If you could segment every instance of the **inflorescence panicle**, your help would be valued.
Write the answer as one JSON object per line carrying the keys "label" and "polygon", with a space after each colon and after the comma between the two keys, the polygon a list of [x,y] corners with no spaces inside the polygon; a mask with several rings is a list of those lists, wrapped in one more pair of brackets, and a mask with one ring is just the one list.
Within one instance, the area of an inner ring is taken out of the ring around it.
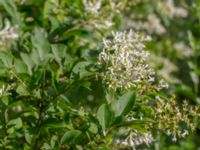
{"label": "inflorescence panicle", "polygon": [[149,52],[144,50],[145,48],[145,42],[149,41],[151,38],[148,36],[144,36],[132,30],[128,31],[130,32],[118,32],[111,34],[113,35],[113,39],[111,40],[107,39],[103,39],[104,48],[102,52],[101,52],[99,56],[99,60],[100,64],[105,66],[106,68],[105,72],[102,73],[103,79],[110,89],[114,89],[114,90],[122,88],[127,89],[131,88],[132,87],[137,87],[137,85],[145,81],[152,82],[152,76],[154,75],[154,71],[151,68],[147,61],[149,54]]}

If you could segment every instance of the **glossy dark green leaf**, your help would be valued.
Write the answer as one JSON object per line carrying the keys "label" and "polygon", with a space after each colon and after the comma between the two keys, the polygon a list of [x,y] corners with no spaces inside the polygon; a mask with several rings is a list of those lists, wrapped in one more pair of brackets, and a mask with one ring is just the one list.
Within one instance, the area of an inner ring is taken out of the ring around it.
{"label": "glossy dark green leaf", "polygon": [[131,92],[128,92],[122,96],[120,98],[117,103],[115,113],[116,116],[125,115],[129,113],[133,107],[133,106],[135,102],[136,97],[135,92],[129,91]]}
{"label": "glossy dark green leaf", "polygon": [[81,131],[77,130],[69,130],[71,131],[67,131],[62,137],[60,143],[63,144],[71,144],[81,133]]}
{"label": "glossy dark green leaf", "polygon": [[99,108],[97,112],[97,118],[102,128],[102,129],[106,129],[108,126],[109,128],[109,126],[111,122],[112,117],[112,113],[109,107],[110,106],[105,105],[107,104],[102,104]]}

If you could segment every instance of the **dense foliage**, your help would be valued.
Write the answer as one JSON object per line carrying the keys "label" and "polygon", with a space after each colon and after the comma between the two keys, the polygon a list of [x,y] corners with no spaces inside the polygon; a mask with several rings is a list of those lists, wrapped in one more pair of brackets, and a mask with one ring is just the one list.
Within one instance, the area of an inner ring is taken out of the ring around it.
{"label": "dense foliage", "polygon": [[161,150],[194,150],[200,148],[198,141],[200,128],[199,124],[200,82],[200,44],[199,40],[200,34],[200,2],[196,0],[187,1],[183,0],[150,0],[45,0],[0,0],[0,149],[21,150],[58,150],[63,149],[94,150],[150,149]]}

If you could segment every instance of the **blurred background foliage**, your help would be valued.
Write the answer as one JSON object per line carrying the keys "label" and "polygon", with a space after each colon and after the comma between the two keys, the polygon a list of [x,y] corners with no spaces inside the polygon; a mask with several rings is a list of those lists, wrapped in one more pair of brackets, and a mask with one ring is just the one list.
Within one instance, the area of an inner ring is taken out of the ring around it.
{"label": "blurred background foliage", "polygon": [[[0,29],[8,34],[7,38],[4,33],[0,31],[0,83],[1,87],[5,86],[1,91],[0,111],[1,115],[0,122],[0,148],[7,149],[82,149],[81,145],[89,141],[90,145],[83,148],[88,149],[108,150],[104,144],[106,140],[110,142],[109,138],[102,140],[100,134],[95,137],[96,143],[89,138],[94,136],[101,128],[106,128],[107,125],[100,127],[98,121],[102,124],[99,118],[93,116],[97,111],[101,113],[101,107],[104,111],[108,111],[106,106],[102,105],[106,100],[110,98],[101,81],[97,80],[95,75],[99,70],[97,63],[99,52],[103,49],[102,38],[111,36],[111,31],[120,31],[132,29],[138,31],[151,35],[152,41],[147,43],[146,49],[152,53],[149,62],[156,71],[157,75],[165,79],[170,85],[168,89],[163,91],[165,95],[171,95],[175,93],[180,103],[185,99],[189,100],[190,105],[199,106],[200,100],[200,0],[111,0],[104,0],[101,9],[99,5],[100,0],[95,1],[85,0],[0,0]],[[158,141],[146,148],[146,149],[175,150],[195,150],[200,149],[200,128],[199,121],[196,120],[197,129],[186,138],[176,142],[172,142],[170,137],[161,134]],[[145,149],[142,146],[137,149]],[[66,146],[61,144],[69,144]],[[65,136],[62,135],[66,132]]]}

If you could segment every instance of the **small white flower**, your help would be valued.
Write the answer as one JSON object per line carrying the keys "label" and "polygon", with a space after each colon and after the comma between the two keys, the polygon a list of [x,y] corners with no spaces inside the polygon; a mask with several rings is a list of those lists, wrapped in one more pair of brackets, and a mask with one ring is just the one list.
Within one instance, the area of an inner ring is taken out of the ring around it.
{"label": "small white flower", "polygon": [[184,130],[184,131],[181,135],[183,138],[187,136],[189,134],[188,130]]}
{"label": "small white flower", "polygon": [[161,96],[156,96],[156,98],[155,96],[156,100],[161,101],[163,100],[159,97]]}
{"label": "small white flower", "polygon": [[172,139],[173,142],[176,142],[177,140],[177,138],[175,134]]}
{"label": "small white flower", "polygon": [[89,13],[98,15],[99,11],[99,9],[100,9],[102,4],[102,0],[84,0],[83,3],[86,11]]}
{"label": "small white flower", "polygon": [[166,133],[169,137],[171,135],[171,131],[168,129]]}
{"label": "small white flower", "polygon": [[145,133],[141,133],[135,130],[136,131],[130,131],[130,132],[126,138],[124,139],[115,140],[119,143],[116,144],[120,144],[120,142],[123,146],[134,149],[138,146],[142,144],[146,144],[148,147],[154,140],[154,139],[151,133],[149,132]]}
{"label": "small white flower", "polygon": [[18,38],[19,36],[20,35],[16,32],[16,28],[18,27],[14,26],[16,27],[11,27],[10,24],[11,23],[7,21],[5,22],[5,26],[0,32],[0,46],[3,45],[7,45],[7,44],[10,40],[14,40]]}
{"label": "small white flower", "polygon": [[106,26],[109,27],[113,26],[113,22],[106,20],[105,23]]}
{"label": "small white flower", "polygon": [[162,113],[162,109],[160,108],[156,109],[157,111],[157,113]]}
{"label": "small white flower", "polygon": [[169,88],[169,84],[163,79],[162,78],[159,82],[158,89],[165,89]]}

